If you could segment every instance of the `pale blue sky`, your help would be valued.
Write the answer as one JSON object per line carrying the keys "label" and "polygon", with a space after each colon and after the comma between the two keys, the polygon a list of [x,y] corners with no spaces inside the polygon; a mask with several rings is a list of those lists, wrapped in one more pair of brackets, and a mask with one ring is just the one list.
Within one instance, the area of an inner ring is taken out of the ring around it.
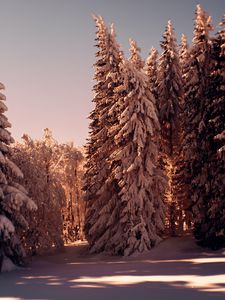
{"label": "pale blue sky", "polygon": [[47,127],[51,129],[56,139],[62,142],[73,141],[78,145],[84,144],[88,131],[88,115],[93,106],[91,102],[93,97],[92,90],[93,83],[92,79],[93,73],[92,65],[95,61],[95,25],[91,17],[92,13],[101,14],[107,23],[115,22],[118,40],[127,54],[129,37],[134,38],[142,49],[144,59],[152,46],[158,47],[168,19],[172,19],[178,40],[182,32],[187,33],[190,42],[192,35],[195,5],[199,3],[212,17],[214,26],[220,21],[225,10],[225,0],[204,0],[200,1],[184,0],[67,0],[0,0],[0,31],[1,35],[0,60],[0,80],[6,87],[7,104],[9,109],[7,115],[13,127],[11,131],[14,138],[19,139],[23,133],[27,133],[34,138],[40,138],[43,133],[43,129]]}

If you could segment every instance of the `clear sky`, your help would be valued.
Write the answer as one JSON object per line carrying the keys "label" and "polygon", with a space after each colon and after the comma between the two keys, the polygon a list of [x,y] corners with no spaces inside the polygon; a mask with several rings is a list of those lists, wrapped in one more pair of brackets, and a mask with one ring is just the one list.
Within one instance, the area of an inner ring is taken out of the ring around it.
{"label": "clear sky", "polygon": [[0,55],[0,80],[6,87],[7,104],[9,109],[7,115],[12,125],[11,131],[14,138],[18,140],[24,132],[35,138],[41,138],[45,127],[51,128],[56,139],[62,142],[74,141],[78,145],[84,144],[88,133],[88,115],[93,106],[92,102],[93,70],[92,66],[95,61],[95,25],[90,14],[99,14],[104,17],[107,24],[113,22],[116,27],[118,40],[127,54],[129,37],[134,38],[142,49],[143,58],[145,58],[149,50],[153,46],[159,49],[159,44],[168,19],[172,19],[178,40],[182,32],[187,34],[190,42],[192,34],[195,7],[198,2],[212,17],[214,26],[220,21],[225,10],[225,0],[201,0],[197,1],[187,0],[0,0],[0,33],[1,38]]}

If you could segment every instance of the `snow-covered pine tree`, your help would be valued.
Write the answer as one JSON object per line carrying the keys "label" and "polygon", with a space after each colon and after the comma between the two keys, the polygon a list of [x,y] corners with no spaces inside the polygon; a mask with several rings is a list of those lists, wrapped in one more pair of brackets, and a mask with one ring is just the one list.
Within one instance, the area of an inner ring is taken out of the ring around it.
{"label": "snow-covered pine tree", "polygon": [[[25,253],[17,234],[18,228],[22,227],[27,229],[28,224],[23,215],[22,210],[24,208],[31,210],[35,210],[37,205],[28,197],[27,192],[24,188],[13,179],[23,177],[23,175],[19,168],[11,160],[11,156],[12,152],[9,145],[14,142],[9,131],[5,128],[11,127],[11,125],[8,121],[7,117],[3,114],[8,110],[4,102],[7,98],[0,92],[0,270],[6,268],[6,264],[10,261],[17,265],[21,265],[24,263]],[[0,90],[4,89],[4,85],[0,82]]]}
{"label": "snow-covered pine tree", "polygon": [[117,178],[120,188],[120,206],[117,227],[110,239],[114,255],[115,254],[129,255],[136,252],[141,252],[150,249],[160,241],[160,235],[164,227],[164,206],[163,199],[165,180],[161,171],[158,167],[158,146],[156,143],[156,137],[160,128],[155,105],[155,100],[149,89],[148,83],[148,79],[145,73],[137,69],[132,62],[125,60],[121,64],[121,74],[123,74],[123,82],[116,89],[121,107],[121,113],[120,122],[116,128],[117,132],[115,139],[117,147],[111,156],[114,176]]}
{"label": "snow-covered pine tree", "polygon": [[158,60],[157,62],[158,56],[158,51],[154,48],[152,47],[146,61],[144,68],[145,73],[147,74],[149,81],[149,86],[150,90],[154,96],[156,103],[157,109],[158,107],[158,88],[157,81],[158,83],[157,77],[158,71]]}
{"label": "snow-covered pine tree", "polygon": [[130,54],[129,61],[133,63],[135,67],[139,70],[143,69],[144,65],[144,61],[142,59],[140,55],[141,50],[142,49],[138,47],[137,42],[132,39],[129,39],[130,47],[129,52],[130,50]]}
{"label": "snow-covered pine tree", "polygon": [[[180,118],[180,134],[179,138],[180,144],[180,148],[179,155],[176,156],[174,164],[176,165],[175,171],[173,177],[173,184],[175,187],[173,190],[173,196],[176,201],[179,205],[179,209],[177,209],[176,214],[177,230],[177,234],[182,235],[184,230],[191,230],[191,216],[185,213],[186,204],[188,203],[188,187],[185,182],[184,177],[185,166],[184,163],[184,152],[183,147],[184,131],[185,133],[184,126],[184,116],[185,118],[184,111],[184,96],[180,104],[181,105]],[[190,53],[186,35],[182,34],[181,38],[181,42],[179,52],[179,56],[181,68],[182,77],[183,81],[183,91],[185,90],[186,78],[186,74],[189,66]]]}
{"label": "snow-covered pine tree", "polygon": [[184,79],[184,85],[185,83],[185,75],[187,71],[186,67],[187,68],[190,57],[190,51],[186,35],[182,33],[181,40],[179,55],[181,67],[183,79]]}
{"label": "snow-covered pine tree", "polygon": [[[86,238],[91,245],[94,238],[89,232],[89,231],[97,220],[98,209],[97,200],[97,193],[100,187],[101,181],[106,179],[106,174],[102,174],[109,168],[104,166],[105,162],[104,155],[102,156],[101,149],[104,145],[105,138],[99,137],[103,129],[101,123],[100,116],[100,112],[104,109],[106,105],[105,101],[107,88],[106,77],[109,70],[108,61],[108,43],[107,45],[109,33],[102,17],[94,17],[97,29],[96,36],[97,45],[98,50],[96,54],[97,61],[94,66],[95,70],[94,78],[97,82],[94,87],[95,97],[93,100],[95,106],[89,117],[91,121],[89,127],[90,130],[89,137],[86,147],[86,161],[84,179],[84,187],[86,206],[85,228],[84,226]],[[106,132],[104,136],[108,136]],[[102,164],[104,169],[102,171]]]}
{"label": "snow-covered pine tree", "polygon": [[[153,95],[154,96],[157,110],[157,115],[159,120],[159,103],[158,82],[158,51],[153,47],[152,47],[148,56],[145,63],[144,70],[145,74],[147,75],[148,81],[148,87]],[[167,183],[168,177],[166,176],[165,167],[165,155],[162,150],[163,144],[162,138],[160,133],[157,134],[155,142],[157,143],[158,149],[158,169],[160,169],[161,175],[164,179],[164,187],[160,190],[164,193],[166,192],[165,191],[168,187],[168,181]],[[164,197],[163,195],[162,193],[162,197]],[[165,220],[165,215],[164,218]]]}
{"label": "snow-covered pine tree", "polygon": [[161,44],[163,51],[159,59],[158,87],[159,97],[159,103],[160,109],[159,113],[162,126],[162,135],[165,141],[165,151],[169,157],[173,157],[175,151],[177,147],[179,139],[178,140],[179,132],[179,115],[181,103],[183,98],[182,79],[181,69],[180,65],[178,52],[176,39],[174,33],[171,21],[168,21],[168,26],[167,24],[166,30],[163,36],[163,40]]}
{"label": "snow-covered pine tree", "polygon": [[[195,236],[200,244],[215,249],[225,246],[225,205],[224,201],[225,197],[225,188],[224,184],[225,174],[225,165],[221,160],[219,156],[224,145],[225,137],[225,128],[224,124],[225,118],[225,55],[224,47],[225,43],[225,31],[223,27],[219,32],[216,37],[212,39],[212,49],[210,57],[210,72],[205,94],[205,104],[202,109],[202,116],[201,125],[199,129],[199,142],[202,152],[204,149],[204,155],[201,155],[201,165],[200,178],[195,178],[201,191],[201,198],[203,203],[198,207],[202,212],[201,217],[195,224]],[[224,19],[220,26],[225,26]],[[200,145],[200,138],[202,139],[202,143]]]}
{"label": "snow-covered pine tree", "polygon": [[[217,114],[219,114],[220,121],[216,124],[217,129],[216,132],[216,136],[213,138],[218,141],[218,153],[219,157],[225,160],[225,137],[224,114],[225,102],[224,104],[225,98],[224,94],[225,88],[225,13],[222,20],[219,25],[221,28],[217,35],[217,39],[215,41],[214,45],[217,45],[213,48],[218,50],[213,52],[216,53],[216,58],[213,59],[216,63],[216,69],[214,73],[213,71],[214,78],[213,76],[214,81],[217,77],[218,83],[217,91],[217,96],[218,100],[213,102],[215,105],[215,110],[217,106]],[[218,123],[220,123],[220,126],[218,126]]]}
{"label": "snow-covered pine tree", "polygon": [[207,164],[204,163],[207,161],[207,150],[208,152],[207,138],[208,124],[205,123],[204,119],[204,115],[207,110],[206,91],[209,83],[211,42],[209,35],[210,31],[212,30],[211,19],[202,9],[198,4],[196,10],[196,15],[194,31],[193,44],[190,53],[190,59],[184,75],[186,80],[185,83],[184,121],[184,125],[185,133],[183,151],[184,149],[184,160],[185,164],[184,173],[185,182],[188,186],[189,196],[187,206],[187,213],[193,213],[194,218],[195,234],[196,238],[200,236],[206,227],[204,226],[207,207],[206,185],[208,178]]}
{"label": "snow-covered pine tree", "polygon": [[158,88],[159,117],[161,125],[162,147],[162,151],[165,155],[164,160],[167,175],[169,179],[167,192],[166,193],[166,200],[168,207],[168,219],[170,232],[171,236],[176,234],[177,217],[181,208],[175,196],[176,192],[175,193],[176,186],[174,182],[174,175],[178,166],[180,151],[181,128],[180,123],[180,114],[182,110],[183,92],[183,84],[177,44],[173,29],[172,22],[169,20],[161,44],[163,51],[159,59]]}
{"label": "snow-covered pine tree", "polygon": [[114,90],[120,81],[119,68],[119,64],[121,60],[122,54],[116,41],[114,26],[112,24],[110,33],[106,28],[103,19],[97,16],[96,23],[98,29],[97,36],[99,51],[97,54],[98,61],[95,65],[95,79],[97,83],[94,88],[95,94],[95,107],[90,117],[92,121],[90,125],[90,139],[87,148],[87,159],[84,191],[85,189],[87,209],[85,224],[85,234],[90,246],[91,252],[95,252],[106,251],[106,246],[110,247],[108,242],[117,222],[117,207],[119,202],[117,201],[118,191],[118,185],[116,181],[111,175],[111,171],[110,156],[115,146],[114,137],[114,127],[118,122],[118,112],[119,108],[117,100],[114,96]]}

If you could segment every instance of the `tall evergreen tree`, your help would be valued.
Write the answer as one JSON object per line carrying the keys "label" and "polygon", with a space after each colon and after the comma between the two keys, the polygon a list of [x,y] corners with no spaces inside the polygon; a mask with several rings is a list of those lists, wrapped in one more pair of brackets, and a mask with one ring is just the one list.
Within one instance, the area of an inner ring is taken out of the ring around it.
{"label": "tall evergreen tree", "polygon": [[178,143],[179,124],[179,120],[180,104],[182,100],[183,96],[182,89],[182,78],[178,52],[176,39],[174,33],[171,21],[168,21],[168,24],[166,28],[161,45],[163,52],[160,57],[158,80],[159,92],[160,119],[162,126],[162,135],[165,141],[165,151],[169,157],[173,157],[175,151]]}
{"label": "tall evergreen tree", "polygon": [[120,50],[115,38],[115,31],[113,26],[111,26],[111,32],[108,31],[101,17],[97,17],[96,22],[98,29],[97,37],[99,50],[97,54],[98,60],[95,66],[96,71],[95,76],[97,83],[94,88],[95,92],[95,108],[90,117],[93,120],[90,126],[91,131],[89,144],[87,148],[87,168],[85,178],[85,185],[87,209],[85,224],[85,233],[90,245],[91,251],[96,252],[105,251],[113,229],[116,222],[116,206],[119,201],[116,201],[117,195],[117,183],[111,175],[110,155],[114,148],[114,127],[118,121],[118,105],[117,100],[114,96],[114,90],[119,80],[119,64],[121,60],[122,54]]}
{"label": "tall evergreen tree", "polygon": [[[28,224],[23,215],[23,208],[30,210],[36,209],[36,205],[28,196],[24,187],[17,183],[14,179],[23,177],[23,175],[19,168],[12,162],[11,158],[12,152],[10,146],[14,141],[10,133],[6,128],[11,127],[11,125],[8,121],[7,117],[3,114],[8,110],[4,102],[7,98],[0,92],[0,270],[5,267],[4,262],[11,260],[15,265],[21,265],[24,263],[25,253],[17,234],[20,227],[27,228]],[[0,90],[4,89],[4,85],[0,82]]]}
{"label": "tall evergreen tree", "polygon": [[159,67],[158,78],[159,116],[161,125],[162,145],[162,151],[165,155],[164,160],[165,166],[169,181],[166,196],[169,210],[168,213],[170,232],[172,235],[176,235],[177,214],[178,216],[177,210],[180,210],[180,207],[175,196],[175,192],[176,186],[174,182],[174,175],[176,172],[179,154],[180,154],[180,141],[181,135],[180,116],[183,98],[183,86],[181,69],[178,52],[177,44],[173,29],[172,22],[169,20],[161,44],[163,51],[159,60]]}
{"label": "tall evergreen tree", "polygon": [[[144,70],[145,74],[147,75],[148,81],[148,87],[153,95],[155,99],[155,101],[157,112],[157,116],[159,120],[159,114],[160,110],[159,103],[158,79],[158,51],[154,48],[152,47],[148,56],[145,63]],[[161,175],[164,179],[164,181],[163,188],[159,189],[160,191],[161,189],[161,197],[164,198],[164,194],[167,188],[168,188],[168,184],[167,180],[168,178],[165,173],[165,155],[162,149],[163,147],[163,143],[162,138],[160,132],[159,132],[157,136],[155,141],[157,145],[158,149],[158,170],[160,170]],[[164,226],[165,224],[165,205],[164,208],[164,217],[163,215],[164,222]]]}
{"label": "tall evergreen tree", "polygon": [[214,58],[214,60],[216,64],[215,69],[217,69],[213,73],[214,76],[213,79],[217,78],[218,82],[218,86],[217,90],[218,90],[217,98],[219,98],[219,100],[215,101],[215,110],[218,105],[218,109],[217,114],[219,114],[220,121],[218,123],[220,122],[220,128],[216,130],[217,132],[215,138],[215,140],[219,141],[219,145],[217,146],[218,150],[219,157],[225,160],[225,128],[223,120],[224,120],[224,112],[223,108],[225,107],[224,101],[225,97],[224,98],[225,84],[225,13],[222,20],[219,25],[221,28],[217,35],[217,39],[215,41],[214,46],[215,44],[214,48],[215,50],[216,47],[217,51],[213,50],[216,54],[216,58]]}
{"label": "tall evergreen tree", "polygon": [[[205,104],[202,108],[201,112],[202,116],[201,122],[199,128],[199,134],[198,138],[200,150],[204,151],[204,155],[201,155],[201,168],[199,176],[196,177],[196,182],[201,191],[201,193],[197,199],[198,209],[202,211],[200,217],[195,222],[195,236],[200,244],[215,249],[225,246],[225,218],[224,214],[225,208],[225,188],[224,184],[225,174],[225,165],[218,155],[223,147],[225,138],[225,129],[224,125],[225,117],[225,78],[224,74],[225,60],[224,46],[225,42],[225,32],[223,28],[212,41],[211,44],[209,75],[205,93]],[[223,21],[220,26],[225,26]],[[200,145],[200,138],[202,141]]]}
{"label": "tall evergreen tree", "polygon": [[208,148],[206,140],[207,140],[207,125],[204,120],[204,115],[207,110],[206,92],[209,82],[210,69],[211,41],[209,35],[210,31],[212,30],[211,19],[202,9],[198,4],[196,10],[196,15],[193,42],[193,45],[190,52],[190,59],[187,67],[185,76],[186,80],[185,87],[185,100],[184,104],[185,122],[184,126],[185,130],[184,148],[185,173],[184,171],[185,182],[188,186],[189,194],[187,206],[188,208],[188,213],[193,213],[195,229],[195,237],[199,236],[204,227],[203,223],[206,215],[207,207],[206,185],[208,173],[207,170],[207,155]]}
{"label": "tall evergreen tree", "polygon": [[[86,195],[87,200],[91,199],[97,192],[99,188],[98,183],[95,179],[97,178],[98,172],[101,168],[100,163],[101,160],[97,162],[97,156],[101,156],[98,150],[102,144],[102,140],[98,138],[98,134],[99,136],[101,129],[99,114],[102,108],[103,109],[105,104],[104,101],[106,86],[105,82],[108,69],[108,66],[106,62],[107,50],[108,52],[107,45],[108,31],[101,17],[95,17],[97,31],[96,35],[97,45],[98,50],[96,54],[97,60],[96,64],[94,66],[96,70],[94,78],[97,82],[94,87],[95,97],[93,101],[95,105],[95,109],[91,113],[89,117],[91,121],[89,128],[90,128],[90,132],[88,142],[86,148],[86,157],[87,159],[84,188]],[[95,155],[95,159],[91,158]]]}
{"label": "tall evergreen tree", "polygon": [[141,71],[136,68],[132,62],[124,61],[121,65],[121,74],[123,74],[123,82],[121,86],[117,88],[118,97],[121,104],[121,116],[115,139],[117,147],[112,155],[113,172],[118,181],[120,189],[120,202],[119,217],[117,229],[111,239],[113,249],[115,254],[129,255],[135,252],[141,252],[151,248],[160,241],[160,233],[162,232],[164,224],[164,208],[163,197],[165,180],[161,171],[158,166],[158,147],[156,143],[156,137],[159,130],[159,125],[154,98],[149,89],[147,76]]}
{"label": "tall evergreen tree", "polygon": [[[178,209],[176,211],[177,233],[182,235],[184,230],[191,230],[191,215],[186,213],[186,206],[188,202],[188,187],[184,179],[185,178],[184,174],[185,170],[184,159],[184,154],[183,143],[185,131],[185,125],[184,121],[185,117],[184,106],[184,94],[183,98],[180,104],[181,107],[179,124],[180,126],[180,131],[179,136],[180,146],[178,155],[176,156],[174,164],[176,165],[175,171],[173,177],[173,183],[175,187],[173,190],[173,196],[177,204]],[[186,77],[189,66],[190,54],[190,50],[188,45],[187,38],[183,33],[181,37],[181,42],[179,52],[179,56],[181,68],[183,88],[183,92],[185,90],[185,86],[187,81]]]}

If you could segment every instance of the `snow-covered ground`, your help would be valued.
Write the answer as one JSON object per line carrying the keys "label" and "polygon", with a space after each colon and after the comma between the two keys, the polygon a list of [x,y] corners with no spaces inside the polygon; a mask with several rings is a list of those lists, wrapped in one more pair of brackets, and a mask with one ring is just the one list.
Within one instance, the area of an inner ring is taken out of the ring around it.
{"label": "snow-covered ground", "polygon": [[167,299],[192,300],[225,299],[225,250],[214,252],[202,249],[196,246],[193,240],[189,237],[183,238],[172,238],[165,241],[153,250],[138,257],[119,258],[102,255],[89,255],[87,252],[87,245],[83,243],[76,246],[71,246],[66,248],[66,252],[57,255],[41,257],[34,259],[29,268],[17,270],[9,273],[0,274],[0,299],[46,299],[50,300],[54,299],[65,300],[71,299],[78,300],[93,300],[97,299],[112,300],[156,300]]}

